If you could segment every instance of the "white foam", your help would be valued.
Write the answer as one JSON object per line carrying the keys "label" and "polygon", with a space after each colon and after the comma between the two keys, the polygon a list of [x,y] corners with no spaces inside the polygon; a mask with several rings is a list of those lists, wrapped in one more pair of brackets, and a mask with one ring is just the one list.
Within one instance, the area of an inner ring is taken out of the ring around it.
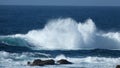
{"label": "white foam", "polygon": [[91,19],[89,19],[84,23],[78,23],[74,20],[70,18],[66,18],[68,19],[58,19],[50,21],[45,27],[44,29],[40,30],[33,30],[29,32],[26,35],[27,38],[31,39],[30,42],[32,41],[34,45],[35,44],[38,47],[48,49],[78,49],[82,47],[87,47],[84,45],[91,44],[93,41],[93,36],[96,29],[95,25]]}
{"label": "white foam", "polygon": [[44,29],[39,30],[35,30],[29,31],[26,35],[27,38],[29,38],[29,41],[33,43],[37,48],[46,49],[61,49],[59,50],[64,49],[89,49],[93,48],[110,49],[119,49],[120,47],[120,34],[119,32],[115,33],[114,32],[112,33],[100,33],[97,29],[94,23],[91,18],[87,20],[83,23],[79,22],[77,22],[74,20],[70,18],[65,18],[67,19],[56,19],[49,22],[48,23],[45,27]]}
{"label": "white foam", "polygon": [[[2,36],[1,35],[0,40],[2,40],[2,42],[7,42],[8,44],[11,43],[13,46],[15,43],[15,46],[17,41],[17,45],[26,46],[27,46],[28,43],[34,46],[32,47],[35,47],[35,49],[43,49],[60,50],[64,50],[62,49],[68,50],[85,49],[92,49],[96,48],[105,49],[120,49],[120,33],[118,32],[109,32],[107,33],[103,32],[99,32],[99,29],[97,29],[95,23],[91,20],[93,19],[89,19],[82,23],[81,22],[77,22],[71,18],[67,18],[63,19],[55,19],[48,22],[43,29],[36,30],[32,30],[30,31],[26,34],[19,34],[6,36]],[[9,38],[11,38],[16,41],[12,41],[12,44],[11,41],[12,40],[7,40],[7,41],[5,40]],[[21,38],[18,40],[16,40],[16,38]]]}
{"label": "white foam", "polygon": [[66,59],[68,58],[66,57],[62,54],[57,56],[56,56],[55,60]]}
{"label": "white foam", "polygon": [[[92,57],[90,56],[81,58],[77,58],[67,57],[64,55],[57,55],[55,59],[53,58],[51,59],[57,60],[62,59],[66,59],[71,62],[75,64],[65,65],[52,65],[46,66],[48,65],[41,67],[44,68],[57,68],[55,67],[60,68],[67,68],[74,67],[74,68],[76,67],[81,68],[79,67],[94,68],[115,68],[117,64],[118,65],[120,62],[120,57],[116,58],[112,58],[98,57]],[[10,67],[15,68],[39,68],[39,66],[27,66],[27,62],[30,61],[32,61],[37,58],[39,57],[37,57],[32,56],[36,54],[34,53],[26,53],[28,52],[24,53],[11,53],[3,51],[0,51],[0,67],[2,68],[6,68]],[[43,59],[44,58],[40,58],[40,56],[39,59]],[[46,59],[48,59],[47,57]]]}

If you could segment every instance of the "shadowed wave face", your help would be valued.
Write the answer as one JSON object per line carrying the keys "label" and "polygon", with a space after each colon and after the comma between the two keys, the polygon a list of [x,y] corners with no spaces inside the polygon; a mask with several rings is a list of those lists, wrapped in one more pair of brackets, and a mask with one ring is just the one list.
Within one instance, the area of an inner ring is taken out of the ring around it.
{"label": "shadowed wave face", "polygon": [[43,29],[36,30],[32,30],[27,33],[28,34],[19,34],[3,36],[0,36],[0,43],[3,43],[9,45],[17,46],[21,46],[31,48],[35,50],[70,50],[87,49],[97,49],[95,48],[104,49],[120,49],[120,33],[118,32],[103,32],[99,30],[91,19],[86,20],[84,23],[78,22],[77,22],[71,18],[66,18],[64,19],[55,19],[51,20],[47,23]]}

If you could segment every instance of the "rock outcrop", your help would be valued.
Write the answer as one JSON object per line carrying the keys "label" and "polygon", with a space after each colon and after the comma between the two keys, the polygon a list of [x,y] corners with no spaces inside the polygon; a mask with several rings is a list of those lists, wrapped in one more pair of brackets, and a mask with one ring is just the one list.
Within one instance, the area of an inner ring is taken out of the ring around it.
{"label": "rock outcrop", "polygon": [[[38,66],[51,65],[55,65],[55,61],[52,59],[46,60],[36,59],[31,63],[32,62],[28,62],[26,63],[30,66]],[[56,64],[72,64],[72,62],[70,62],[65,59],[60,59],[62,60],[58,60]]]}
{"label": "rock outcrop", "polygon": [[72,64],[72,62],[70,62],[65,59],[60,59],[62,60],[58,60],[57,63],[60,64]]}
{"label": "rock outcrop", "polygon": [[56,62],[52,59],[48,60],[46,60],[37,59],[32,62],[33,63],[28,62],[27,64],[31,66],[39,66],[50,65],[54,65],[55,63]]}
{"label": "rock outcrop", "polygon": [[120,68],[120,65],[117,65],[116,68]]}

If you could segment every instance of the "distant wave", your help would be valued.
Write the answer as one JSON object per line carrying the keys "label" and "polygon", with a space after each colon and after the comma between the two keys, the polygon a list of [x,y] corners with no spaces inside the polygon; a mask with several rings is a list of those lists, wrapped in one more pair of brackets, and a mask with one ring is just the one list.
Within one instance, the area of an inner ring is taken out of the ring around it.
{"label": "distant wave", "polygon": [[55,50],[68,50],[85,49],[97,49],[95,48],[104,49],[120,49],[120,33],[118,32],[109,32],[107,33],[103,31],[102,32],[98,30],[94,22],[90,19],[86,20],[84,23],[78,22],[77,22],[71,18],[66,18],[64,19],[58,19],[50,20],[45,26],[43,29],[36,30],[32,30],[30,31],[26,34],[19,34],[3,36],[0,36],[0,43],[2,43],[10,45],[19,46],[23,46],[35,49]]}

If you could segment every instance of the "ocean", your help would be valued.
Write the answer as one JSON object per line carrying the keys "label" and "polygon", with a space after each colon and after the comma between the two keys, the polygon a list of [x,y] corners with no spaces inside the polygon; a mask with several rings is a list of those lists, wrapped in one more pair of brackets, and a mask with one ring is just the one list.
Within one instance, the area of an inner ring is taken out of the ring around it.
{"label": "ocean", "polygon": [[[115,65],[120,65],[120,7],[114,6],[61,6],[29,6],[1,5],[0,8],[0,68],[114,68],[117,66]],[[62,59],[66,59],[71,62],[74,64],[53,65],[37,66],[28,66],[26,62],[35,60],[36,59],[53,59],[56,61]]]}

